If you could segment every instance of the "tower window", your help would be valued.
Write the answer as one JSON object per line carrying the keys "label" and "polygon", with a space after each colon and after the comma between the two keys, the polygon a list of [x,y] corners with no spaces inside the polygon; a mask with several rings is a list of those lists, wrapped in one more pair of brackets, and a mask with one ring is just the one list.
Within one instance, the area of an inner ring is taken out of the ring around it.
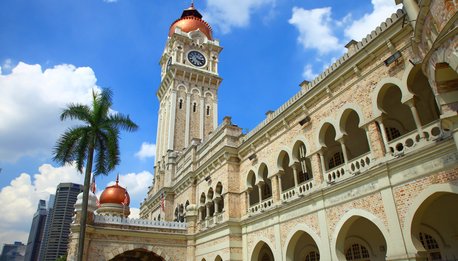
{"label": "tower window", "polygon": [[210,115],[210,106],[207,106],[206,109],[206,114],[207,116]]}
{"label": "tower window", "polygon": [[193,106],[193,112],[196,112],[196,109],[197,105],[194,101]]}
{"label": "tower window", "polygon": [[183,104],[183,100],[181,98],[179,101],[179,109],[182,109]]}

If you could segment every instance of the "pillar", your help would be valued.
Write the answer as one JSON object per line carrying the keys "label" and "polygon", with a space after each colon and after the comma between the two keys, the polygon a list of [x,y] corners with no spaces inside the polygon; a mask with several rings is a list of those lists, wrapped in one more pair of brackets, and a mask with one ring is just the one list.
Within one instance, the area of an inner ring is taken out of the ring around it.
{"label": "pillar", "polygon": [[420,138],[424,139],[425,137],[423,132],[421,123],[418,112],[415,106],[413,99],[411,101],[410,99],[407,103],[411,110],[417,130],[418,134],[419,134]]}
{"label": "pillar", "polygon": [[388,139],[386,135],[385,128],[382,120],[381,117],[377,119],[376,120],[380,127],[380,130],[383,142],[385,149],[385,154],[389,153],[390,151],[390,149],[388,145]]}

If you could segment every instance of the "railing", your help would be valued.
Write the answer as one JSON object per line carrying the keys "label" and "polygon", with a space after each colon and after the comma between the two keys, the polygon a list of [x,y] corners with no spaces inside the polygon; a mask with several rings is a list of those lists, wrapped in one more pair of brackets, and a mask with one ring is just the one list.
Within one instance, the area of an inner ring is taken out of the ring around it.
{"label": "railing", "polygon": [[157,228],[164,229],[169,229],[186,230],[186,223],[175,222],[157,221],[153,220],[137,219],[124,218],[122,217],[108,216],[96,215],[94,218],[94,223],[99,224],[106,224],[125,225],[141,227]]}
{"label": "railing", "polygon": [[309,193],[313,191],[314,186],[314,182],[313,179],[312,179],[305,181],[305,182],[298,185],[298,195],[301,196],[302,196]]}
{"label": "railing", "polygon": [[437,140],[444,137],[445,137],[451,134],[442,130],[440,126],[440,122],[436,121],[422,127],[424,139],[420,135],[417,130],[412,131],[404,135],[389,142],[388,143],[389,148],[392,156],[396,157],[401,156],[405,154],[425,146],[433,143]]}
{"label": "railing", "polygon": [[272,197],[271,197],[259,203],[249,207],[248,212],[251,213],[256,213],[265,211],[273,207],[274,205],[274,203]]}
{"label": "railing", "polygon": [[338,166],[325,172],[327,178],[327,182],[330,183],[332,183],[345,179],[348,175],[345,170],[345,164],[342,164]]}
{"label": "railing", "polygon": [[287,201],[291,200],[296,197],[298,193],[297,194],[296,187],[293,187],[281,193],[281,197],[282,201]]}
{"label": "railing", "polygon": [[364,171],[365,171],[371,167],[371,161],[372,155],[370,151],[356,158],[351,160],[347,165],[349,166],[349,170],[351,174],[358,174]]}
{"label": "railing", "polygon": [[219,213],[215,213],[215,215],[211,217],[207,217],[205,220],[201,220],[199,223],[199,226],[200,230],[201,230],[212,227],[223,222],[223,212]]}

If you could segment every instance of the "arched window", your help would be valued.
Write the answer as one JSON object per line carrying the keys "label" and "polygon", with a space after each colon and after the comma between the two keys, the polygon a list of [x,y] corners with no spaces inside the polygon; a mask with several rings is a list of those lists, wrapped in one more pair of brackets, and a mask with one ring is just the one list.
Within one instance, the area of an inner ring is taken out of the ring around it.
{"label": "arched window", "polygon": [[336,152],[329,160],[329,169],[331,169],[344,163],[343,154],[340,150],[339,152]]}
{"label": "arched window", "polygon": [[299,184],[305,181],[309,180],[313,178],[309,159],[306,156],[306,148],[304,144],[299,145],[298,153],[298,157],[300,165],[300,170],[298,174],[298,180]]}
{"label": "arched window", "polygon": [[352,244],[348,249],[346,252],[346,260],[350,261],[369,261],[370,259],[370,255],[366,247],[363,246],[359,244]]}
{"label": "arched window", "polygon": [[210,106],[207,105],[206,110],[206,115],[209,116],[210,114]]}
{"label": "arched window", "polygon": [[179,109],[182,109],[183,105],[183,99],[179,99]]}
{"label": "arched window", "polygon": [[424,233],[420,232],[419,235],[420,242],[422,243],[423,247],[427,250],[429,259],[427,260],[431,261],[442,260],[439,246],[437,242],[431,235]]}
{"label": "arched window", "polygon": [[312,251],[308,253],[305,259],[305,261],[318,261],[320,260],[320,256],[318,252],[314,251]]}
{"label": "arched window", "polygon": [[196,112],[197,104],[195,101],[193,104],[193,112]]}
{"label": "arched window", "polygon": [[390,141],[397,138],[401,136],[401,135],[400,131],[396,128],[392,127],[386,127],[385,129],[385,133],[386,131],[388,141]]}

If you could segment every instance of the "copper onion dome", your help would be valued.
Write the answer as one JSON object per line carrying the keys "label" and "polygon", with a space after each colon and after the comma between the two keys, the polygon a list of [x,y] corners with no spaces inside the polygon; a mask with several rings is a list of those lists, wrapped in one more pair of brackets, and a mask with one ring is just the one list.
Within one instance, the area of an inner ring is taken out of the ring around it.
{"label": "copper onion dome", "polygon": [[108,203],[121,204],[125,203],[126,206],[129,206],[130,202],[130,197],[126,189],[120,186],[119,187],[118,181],[119,183],[119,178],[118,176],[115,185],[109,186],[105,188],[105,189],[100,196],[100,201],[99,199],[100,204]]}
{"label": "copper onion dome", "polygon": [[169,36],[172,36],[175,31],[175,27],[179,27],[182,31],[187,33],[198,29],[207,36],[208,39],[212,40],[212,30],[209,24],[202,19],[202,15],[194,8],[194,3],[189,8],[184,10],[180,18],[173,22],[170,28],[169,32]]}

